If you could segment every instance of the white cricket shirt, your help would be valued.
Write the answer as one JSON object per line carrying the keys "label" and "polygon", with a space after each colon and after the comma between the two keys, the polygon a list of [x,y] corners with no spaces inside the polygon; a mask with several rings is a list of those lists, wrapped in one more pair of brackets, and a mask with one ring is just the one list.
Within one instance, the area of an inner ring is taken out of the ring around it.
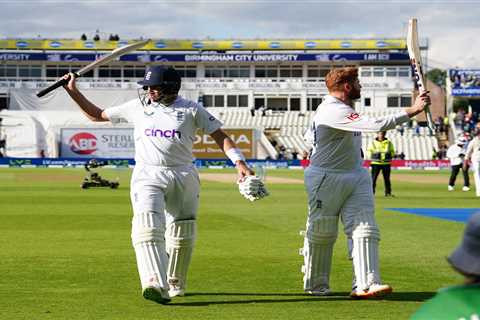
{"label": "white cricket shirt", "polygon": [[362,154],[361,147],[362,143],[361,132],[375,132],[393,129],[397,125],[409,120],[407,113],[403,111],[397,114],[378,118],[374,118],[356,113],[354,109],[333,96],[327,95],[317,109],[309,130],[306,134],[305,138],[311,142],[313,146],[310,162],[311,165],[325,169],[344,170],[353,170],[362,167]]}
{"label": "white cricket shirt", "polygon": [[161,104],[153,104],[144,108],[139,99],[132,100],[119,106],[108,108],[104,110],[111,122],[116,123],[124,120],[134,124],[135,156],[136,163],[141,164],[170,167],[191,164],[194,159],[192,152],[196,130],[203,129],[205,133],[210,134],[222,127],[222,123],[212,115],[200,104],[178,97],[173,104],[167,107]]}
{"label": "white cricket shirt", "polygon": [[[461,147],[456,144],[450,146],[447,151],[446,156],[450,161],[451,166],[462,164],[463,162],[463,156],[465,156],[466,152],[465,148]],[[463,155],[462,157],[460,156]]]}

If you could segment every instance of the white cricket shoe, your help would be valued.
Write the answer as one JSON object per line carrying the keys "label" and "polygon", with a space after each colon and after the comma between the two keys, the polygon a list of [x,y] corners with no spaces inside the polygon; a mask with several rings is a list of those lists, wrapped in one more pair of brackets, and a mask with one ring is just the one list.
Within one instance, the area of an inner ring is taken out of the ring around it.
{"label": "white cricket shoe", "polygon": [[466,186],[465,185],[462,189],[462,191],[470,191],[470,187]]}
{"label": "white cricket shoe", "polygon": [[383,296],[392,292],[393,290],[391,286],[386,284],[373,284],[367,289],[369,290],[361,290],[355,289],[351,292],[350,296],[355,299],[366,299]]}
{"label": "white cricket shoe", "polygon": [[168,292],[170,297],[183,296],[185,296],[185,289],[178,286],[170,285],[169,291]]}
{"label": "white cricket shoe", "polygon": [[306,292],[314,296],[326,296],[331,295],[332,292],[331,291],[328,287],[319,287],[321,288],[317,288],[310,290],[306,290]]}
{"label": "white cricket shoe", "polygon": [[449,185],[448,186],[448,191],[454,191],[454,187]]}

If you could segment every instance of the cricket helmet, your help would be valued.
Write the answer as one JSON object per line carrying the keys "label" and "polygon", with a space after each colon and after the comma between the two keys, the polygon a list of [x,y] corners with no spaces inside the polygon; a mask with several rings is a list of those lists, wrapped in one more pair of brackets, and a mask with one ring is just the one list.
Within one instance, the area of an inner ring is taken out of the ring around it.
{"label": "cricket helmet", "polygon": [[152,86],[159,86],[164,94],[173,94],[177,93],[180,89],[181,85],[181,78],[179,74],[173,67],[169,67],[160,65],[156,65],[152,66],[148,66],[145,72],[144,79],[137,83],[145,89]]}

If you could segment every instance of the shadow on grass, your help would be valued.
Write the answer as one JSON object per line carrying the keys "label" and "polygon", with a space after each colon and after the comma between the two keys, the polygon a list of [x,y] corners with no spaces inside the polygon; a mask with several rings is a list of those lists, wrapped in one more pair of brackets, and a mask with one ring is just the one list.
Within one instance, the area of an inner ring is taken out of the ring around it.
{"label": "shadow on grass", "polygon": [[[196,292],[185,295],[186,297],[201,296],[230,297],[250,297],[240,300],[228,300],[206,301],[178,302],[173,301],[171,306],[198,306],[217,305],[240,304],[263,303],[316,302],[341,301],[354,300],[349,297],[350,292],[335,292],[329,296],[314,296],[304,293],[228,293],[220,292],[216,293],[212,292]],[[368,300],[371,301],[385,300],[388,301],[407,301],[422,302],[434,296],[436,292],[394,292],[384,297],[375,298]],[[265,298],[253,298],[256,297],[272,297],[271,299]]]}

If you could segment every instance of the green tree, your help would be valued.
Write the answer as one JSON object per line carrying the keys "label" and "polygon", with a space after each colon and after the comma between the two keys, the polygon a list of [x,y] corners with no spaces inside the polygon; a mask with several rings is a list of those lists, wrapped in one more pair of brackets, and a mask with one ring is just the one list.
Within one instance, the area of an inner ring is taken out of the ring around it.
{"label": "green tree", "polygon": [[464,111],[468,111],[469,101],[467,98],[459,97],[454,97],[453,104],[453,110],[454,112],[458,112],[459,109],[463,109]]}
{"label": "green tree", "polygon": [[426,77],[431,81],[440,86],[444,88],[446,84],[446,78],[447,74],[446,70],[442,70],[437,68],[431,70],[426,73]]}

